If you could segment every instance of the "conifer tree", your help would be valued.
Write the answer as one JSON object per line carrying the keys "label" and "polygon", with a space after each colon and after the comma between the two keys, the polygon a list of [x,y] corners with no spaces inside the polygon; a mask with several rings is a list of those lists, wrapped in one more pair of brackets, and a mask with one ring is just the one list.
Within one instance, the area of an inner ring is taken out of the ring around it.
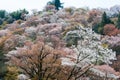
{"label": "conifer tree", "polygon": [[120,28],[120,13],[119,13],[117,22],[116,26],[119,30]]}
{"label": "conifer tree", "polygon": [[54,1],[50,1],[46,4],[50,5],[54,5],[56,10],[59,10],[59,8],[63,8],[62,4],[64,4],[59,1],[61,0],[52,0]]}
{"label": "conifer tree", "polygon": [[[107,15],[105,11],[102,16],[102,18],[101,22],[98,27],[97,32],[101,34],[104,34],[103,31],[105,25],[108,24],[114,24]],[[95,32],[96,32],[96,31],[95,30]]]}
{"label": "conifer tree", "polygon": [[4,10],[0,10],[0,18],[5,18],[6,11]]}
{"label": "conifer tree", "polygon": [[114,24],[107,15],[105,11],[102,16],[101,26],[105,26],[105,25],[110,23],[113,24]]}
{"label": "conifer tree", "polygon": [[60,5],[63,4],[59,1],[61,0],[55,0],[55,4],[56,10],[60,10],[58,9],[63,7]]}

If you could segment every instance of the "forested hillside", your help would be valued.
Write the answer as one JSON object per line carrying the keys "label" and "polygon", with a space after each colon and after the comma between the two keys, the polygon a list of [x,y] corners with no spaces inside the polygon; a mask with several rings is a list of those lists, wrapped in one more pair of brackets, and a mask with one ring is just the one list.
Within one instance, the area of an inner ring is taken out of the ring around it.
{"label": "forested hillside", "polygon": [[32,14],[28,14],[28,11],[24,9],[16,11],[9,13],[4,10],[0,10],[0,80],[56,80],[120,80],[120,13],[115,13],[110,15],[105,11],[98,9],[77,8],[73,7],[63,8],[62,4],[56,7],[57,3],[54,7],[53,2],[49,2],[42,11],[36,11]]}

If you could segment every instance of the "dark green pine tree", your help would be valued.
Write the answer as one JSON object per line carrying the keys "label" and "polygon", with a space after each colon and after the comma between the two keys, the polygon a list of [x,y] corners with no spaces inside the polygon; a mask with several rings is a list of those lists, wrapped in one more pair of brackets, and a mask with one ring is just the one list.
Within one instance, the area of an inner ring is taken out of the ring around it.
{"label": "dark green pine tree", "polygon": [[64,4],[59,1],[61,0],[53,0],[51,1],[50,1],[46,4],[50,5],[54,5],[56,10],[59,10],[59,8],[63,8],[62,4]]}
{"label": "dark green pine tree", "polygon": [[119,13],[117,22],[116,26],[119,30],[120,28],[120,13]]}
{"label": "dark green pine tree", "polygon": [[104,12],[102,16],[101,26],[105,26],[107,24],[111,24],[109,23],[114,24],[106,14],[106,12]]}
{"label": "dark green pine tree", "polygon": [[0,18],[5,18],[6,11],[4,10],[0,10]]}
{"label": "dark green pine tree", "polygon": [[102,16],[101,26],[104,26],[105,25],[107,21],[107,17],[105,11]]}
{"label": "dark green pine tree", "polygon": [[55,0],[55,4],[56,10],[59,10],[59,8],[62,8],[62,2],[61,4],[60,0]]}
{"label": "dark green pine tree", "polygon": [[98,33],[103,34],[103,30],[105,25],[108,24],[114,24],[114,21],[113,23],[107,15],[105,11],[102,16],[102,19],[100,24],[99,25],[98,29]]}

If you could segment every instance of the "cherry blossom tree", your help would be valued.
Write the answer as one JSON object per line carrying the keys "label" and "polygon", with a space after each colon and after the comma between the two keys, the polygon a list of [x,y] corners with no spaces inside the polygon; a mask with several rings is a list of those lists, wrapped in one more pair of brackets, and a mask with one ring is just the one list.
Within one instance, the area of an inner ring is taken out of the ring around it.
{"label": "cherry blossom tree", "polygon": [[48,46],[47,46],[42,43],[38,43],[36,44],[35,44],[25,48],[19,48],[16,50],[10,51],[7,56],[11,57],[10,61],[11,63],[11,64],[15,65],[21,69],[22,69],[24,73],[28,75],[32,78],[36,78],[40,80],[44,79],[48,79],[49,78],[54,79],[61,70],[60,67],[62,66],[59,66],[60,64],[59,54],[61,53],[57,52]]}
{"label": "cherry blossom tree", "polygon": [[[107,47],[103,47],[102,44],[103,43],[99,40],[101,40],[101,36],[93,32],[91,28],[78,27],[78,29],[67,32],[65,38],[66,42],[69,42],[69,40],[73,39],[71,40],[77,39],[77,44],[75,45],[76,44],[72,44],[72,46],[68,46],[72,48],[73,48],[74,52],[74,54],[70,55],[68,55],[69,58],[63,59],[63,63],[61,64],[68,65],[75,65],[82,68],[89,65],[89,66],[92,65],[90,66],[94,65],[94,66],[96,65],[108,64],[112,64],[111,60],[116,60],[116,56],[115,52],[112,51],[112,49],[108,49]],[[94,67],[93,68],[89,67],[89,70],[87,71],[91,71],[94,74],[98,74],[102,73],[99,70],[95,69],[95,73],[94,72]],[[68,36],[71,36],[69,39]],[[70,57],[72,59],[69,59]],[[90,73],[89,76],[90,78]],[[104,74],[103,72],[102,74]],[[102,75],[98,75],[100,76]],[[74,60],[76,61],[73,61]],[[75,63],[76,62],[78,63]]]}
{"label": "cherry blossom tree", "polygon": [[[91,28],[86,28],[78,27],[78,30],[69,31],[68,34],[67,32],[65,38],[66,36],[66,40],[69,34],[74,34],[71,36],[71,40],[73,38],[77,38],[77,43],[76,47],[74,47],[75,52],[76,50],[76,59],[78,54],[79,56],[80,54],[80,59],[83,59],[81,58],[87,57],[85,60],[85,62],[100,64],[101,63],[106,63],[108,64],[112,62],[109,60],[112,60],[116,59],[115,51],[114,53],[112,50],[102,47],[102,44],[100,40],[102,38],[100,38],[101,36],[93,32]],[[67,40],[68,42],[70,41],[68,40]]]}

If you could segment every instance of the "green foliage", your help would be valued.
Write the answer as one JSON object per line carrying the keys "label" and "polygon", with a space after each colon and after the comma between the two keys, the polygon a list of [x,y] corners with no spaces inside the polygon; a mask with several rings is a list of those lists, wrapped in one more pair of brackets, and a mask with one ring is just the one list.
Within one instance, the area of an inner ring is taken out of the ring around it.
{"label": "green foliage", "polygon": [[15,20],[12,18],[13,17],[9,15],[5,17],[5,21],[8,23],[11,23]]}
{"label": "green foliage", "polygon": [[105,26],[107,24],[111,24],[109,23],[114,24],[106,14],[105,11],[102,16],[101,26]]}
{"label": "green foliage", "polygon": [[0,79],[3,79],[7,71],[6,66],[3,62],[3,61],[4,60],[0,61]]}
{"label": "green foliage", "polygon": [[17,20],[20,19],[21,19],[21,12],[17,11],[14,12],[13,12],[9,15],[13,16],[11,17]]}
{"label": "green foliage", "polygon": [[19,10],[9,13],[4,10],[0,10],[0,25],[3,25],[3,22],[6,21],[8,23],[12,23],[13,21],[21,19],[21,20],[25,20],[25,14],[26,14],[30,13],[25,9],[21,10]]}
{"label": "green foliage", "polygon": [[59,1],[61,0],[55,0],[55,4],[56,10],[60,10],[58,9],[63,7],[60,5],[63,4]]}
{"label": "green foliage", "polygon": [[101,34],[103,34],[103,29],[106,24],[111,24],[109,23],[114,24],[106,14],[105,11],[102,16],[102,20],[100,24],[100,28],[98,30],[100,31],[97,31]]}
{"label": "green foliage", "polygon": [[97,33],[99,33],[99,30],[100,24],[96,24],[92,26],[94,27],[91,29]]}
{"label": "green foliage", "polygon": [[104,35],[103,30],[105,25],[108,24],[114,24],[114,22],[112,22],[105,12],[104,12],[102,16],[102,19],[100,23],[93,26],[93,30],[97,33]]}
{"label": "green foliage", "polygon": [[117,46],[111,47],[114,52],[115,50],[116,54],[116,55],[120,55],[120,46],[119,45],[115,45]]}
{"label": "green foliage", "polygon": [[4,59],[5,57],[1,47],[0,48],[0,79],[4,79],[3,78],[5,75],[7,71],[6,66],[4,63],[6,61]]}
{"label": "green foliage", "polygon": [[119,30],[120,28],[120,15],[119,13],[117,22],[116,26]]}
{"label": "green foliage", "polygon": [[0,25],[3,24],[4,19],[6,15],[6,11],[4,10],[0,10]]}
{"label": "green foliage", "polygon": [[46,4],[50,5],[54,5],[57,11],[58,10],[60,9],[58,8],[63,8],[62,4],[64,4],[59,1],[61,0],[52,0],[54,1],[50,1]]}
{"label": "green foliage", "polygon": [[71,33],[73,34],[67,34],[66,39],[67,44],[65,45],[68,47],[73,45],[77,46],[79,38],[79,36],[75,33]]}
{"label": "green foliage", "polygon": [[22,10],[18,10],[11,13],[10,14],[11,17],[16,20],[20,19],[24,19],[22,16],[22,15],[27,14],[28,14],[28,11],[24,9]]}
{"label": "green foliage", "polygon": [[103,36],[103,27],[100,26],[98,29],[98,33],[102,34]]}
{"label": "green foliage", "polygon": [[4,10],[0,10],[0,18],[5,18],[6,11]]}
{"label": "green foliage", "polygon": [[4,19],[0,18],[0,25],[3,24],[3,20]]}
{"label": "green foliage", "polygon": [[4,29],[5,25],[9,22],[5,21],[2,21],[4,22],[0,25],[0,29]]}

